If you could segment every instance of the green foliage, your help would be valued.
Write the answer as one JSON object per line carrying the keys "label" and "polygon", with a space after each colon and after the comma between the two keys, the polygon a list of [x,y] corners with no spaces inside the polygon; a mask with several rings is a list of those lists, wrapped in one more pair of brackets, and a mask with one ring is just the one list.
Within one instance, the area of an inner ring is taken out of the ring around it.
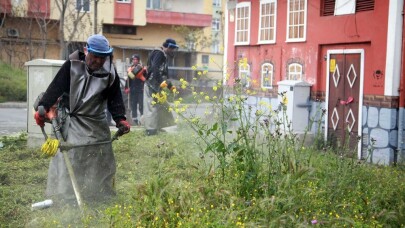
{"label": "green foliage", "polygon": [[[304,227],[312,225],[331,227],[405,227],[405,169],[403,164],[385,167],[373,165],[344,156],[353,154],[347,147],[336,150],[326,144],[319,135],[315,137],[315,143],[309,146],[304,144],[305,137],[301,139],[291,131],[290,123],[286,121],[285,107],[288,101],[282,93],[280,97],[284,98],[277,108],[261,101],[258,108],[249,105],[246,94],[250,95],[251,91],[247,90],[236,82],[236,86],[223,97],[195,91],[190,87],[190,93],[195,101],[196,105],[184,104],[184,99],[174,97],[170,108],[177,114],[182,130],[174,134],[162,133],[156,136],[145,136],[143,131],[134,130],[113,143],[117,166],[116,181],[117,196],[106,203],[86,202],[83,214],[75,207],[55,203],[52,208],[36,211],[30,211],[30,204],[43,200],[49,159],[41,157],[39,147],[27,147],[27,134],[0,138],[0,225],[7,227]],[[187,89],[190,85],[181,79],[179,89]],[[223,83],[219,82],[211,89],[215,92],[221,88]],[[201,114],[196,114],[199,105],[204,105]]]}
{"label": "green foliage", "polygon": [[[211,134],[218,135],[217,131],[223,131],[225,124],[221,121],[215,121],[211,112],[208,121],[204,123],[207,129],[198,134],[186,129],[174,134],[162,133],[156,136],[145,136],[143,131],[134,130],[113,143],[117,166],[116,181],[117,197],[106,203],[85,204],[85,209],[82,215],[78,208],[55,204],[52,208],[36,211],[30,211],[30,204],[43,200],[49,159],[40,156],[40,147],[31,149],[26,147],[26,135],[1,138],[3,146],[0,152],[0,225],[7,227],[301,227],[305,227],[314,223],[327,227],[405,227],[405,169],[401,166],[380,167],[342,157],[334,151],[328,149],[320,151],[312,147],[301,146],[296,136],[274,131],[262,131],[255,144],[252,137],[249,146],[234,140],[244,135],[242,126],[236,124],[238,115],[230,115],[227,124],[226,138],[214,140],[215,146],[203,147],[200,134],[207,138],[214,139]],[[274,121],[276,127],[284,128],[284,124]],[[220,156],[224,156],[224,164],[218,161]],[[232,107],[226,107],[225,111],[232,113]],[[259,123],[267,124],[265,119],[258,119]],[[255,136],[253,131],[248,130],[249,137]],[[250,129],[254,129],[255,122],[250,122]],[[198,122],[202,125],[204,118],[199,118]],[[271,148],[267,148],[269,139]],[[192,120],[197,116],[191,116]]]}
{"label": "green foliage", "polygon": [[203,29],[199,28],[195,28],[184,26],[172,26],[172,30],[176,32],[182,36],[186,43],[182,43],[181,46],[185,48],[191,49],[193,51],[202,49],[210,46],[212,42],[211,37],[207,36],[204,35],[204,33]]}
{"label": "green foliage", "polygon": [[11,66],[0,61],[0,102],[11,101],[26,101],[27,89],[27,83],[26,74],[24,70],[13,68]]}

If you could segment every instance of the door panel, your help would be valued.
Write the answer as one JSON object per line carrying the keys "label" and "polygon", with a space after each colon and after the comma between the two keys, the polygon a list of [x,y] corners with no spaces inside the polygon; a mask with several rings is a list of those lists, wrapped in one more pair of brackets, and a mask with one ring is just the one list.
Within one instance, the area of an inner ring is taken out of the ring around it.
{"label": "door panel", "polygon": [[329,80],[329,91],[328,114],[328,140],[338,147],[347,146],[354,150],[357,146],[359,109],[360,93],[360,67],[361,55],[356,53],[357,54],[331,54],[330,57]]}

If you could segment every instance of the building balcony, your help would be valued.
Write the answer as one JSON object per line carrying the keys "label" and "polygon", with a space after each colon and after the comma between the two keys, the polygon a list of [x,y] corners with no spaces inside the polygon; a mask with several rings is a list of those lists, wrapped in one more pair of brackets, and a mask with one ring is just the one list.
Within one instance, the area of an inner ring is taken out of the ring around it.
{"label": "building balcony", "polygon": [[156,10],[147,10],[146,17],[147,23],[157,24],[178,25],[197,27],[207,27],[211,26],[212,20],[212,15],[206,14],[190,13],[176,12]]}
{"label": "building balcony", "polygon": [[0,13],[7,14],[11,13],[12,7],[11,0],[1,0],[0,3]]}

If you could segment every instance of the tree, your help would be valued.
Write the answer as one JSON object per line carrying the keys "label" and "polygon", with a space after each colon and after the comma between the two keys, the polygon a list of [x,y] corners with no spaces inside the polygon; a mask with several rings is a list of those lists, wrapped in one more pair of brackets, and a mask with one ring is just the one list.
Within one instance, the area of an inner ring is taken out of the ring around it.
{"label": "tree", "polygon": [[68,54],[68,47],[72,42],[73,38],[77,37],[79,28],[86,29],[86,24],[91,24],[89,16],[85,8],[90,5],[90,0],[83,0],[79,1],[73,0],[55,0],[55,3],[60,14],[59,21],[59,33],[58,31],[60,50],[60,58],[65,59]]}
{"label": "tree", "polygon": [[211,37],[207,36],[204,35],[204,30],[200,28],[196,28],[184,26],[173,26],[172,29],[173,30],[178,33],[182,36],[186,43],[184,44],[180,44],[192,52],[194,52],[197,50],[201,50],[205,48],[210,46],[212,42]]}
{"label": "tree", "polygon": [[51,12],[51,6],[47,4],[47,1],[45,1],[45,6],[42,2],[42,4],[38,1],[31,1],[30,5],[31,9],[31,18],[35,19],[36,22],[39,28],[40,33],[40,37],[42,49],[42,58],[46,58],[46,53],[48,45],[48,31],[52,29],[55,29],[58,25],[57,21],[49,19],[49,16],[47,12]]}

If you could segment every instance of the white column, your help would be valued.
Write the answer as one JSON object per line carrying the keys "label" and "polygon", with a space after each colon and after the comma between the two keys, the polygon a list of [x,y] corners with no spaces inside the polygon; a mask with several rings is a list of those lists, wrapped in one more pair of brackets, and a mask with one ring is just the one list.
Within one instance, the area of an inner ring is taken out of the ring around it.
{"label": "white column", "polygon": [[398,90],[400,83],[401,58],[402,46],[403,19],[402,12],[403,8],[404,0],[389,0],[388,24],[387,41],[386,65],[385,74],[385,86],[384,95],[389,96],[398,96],[399,94]]}

